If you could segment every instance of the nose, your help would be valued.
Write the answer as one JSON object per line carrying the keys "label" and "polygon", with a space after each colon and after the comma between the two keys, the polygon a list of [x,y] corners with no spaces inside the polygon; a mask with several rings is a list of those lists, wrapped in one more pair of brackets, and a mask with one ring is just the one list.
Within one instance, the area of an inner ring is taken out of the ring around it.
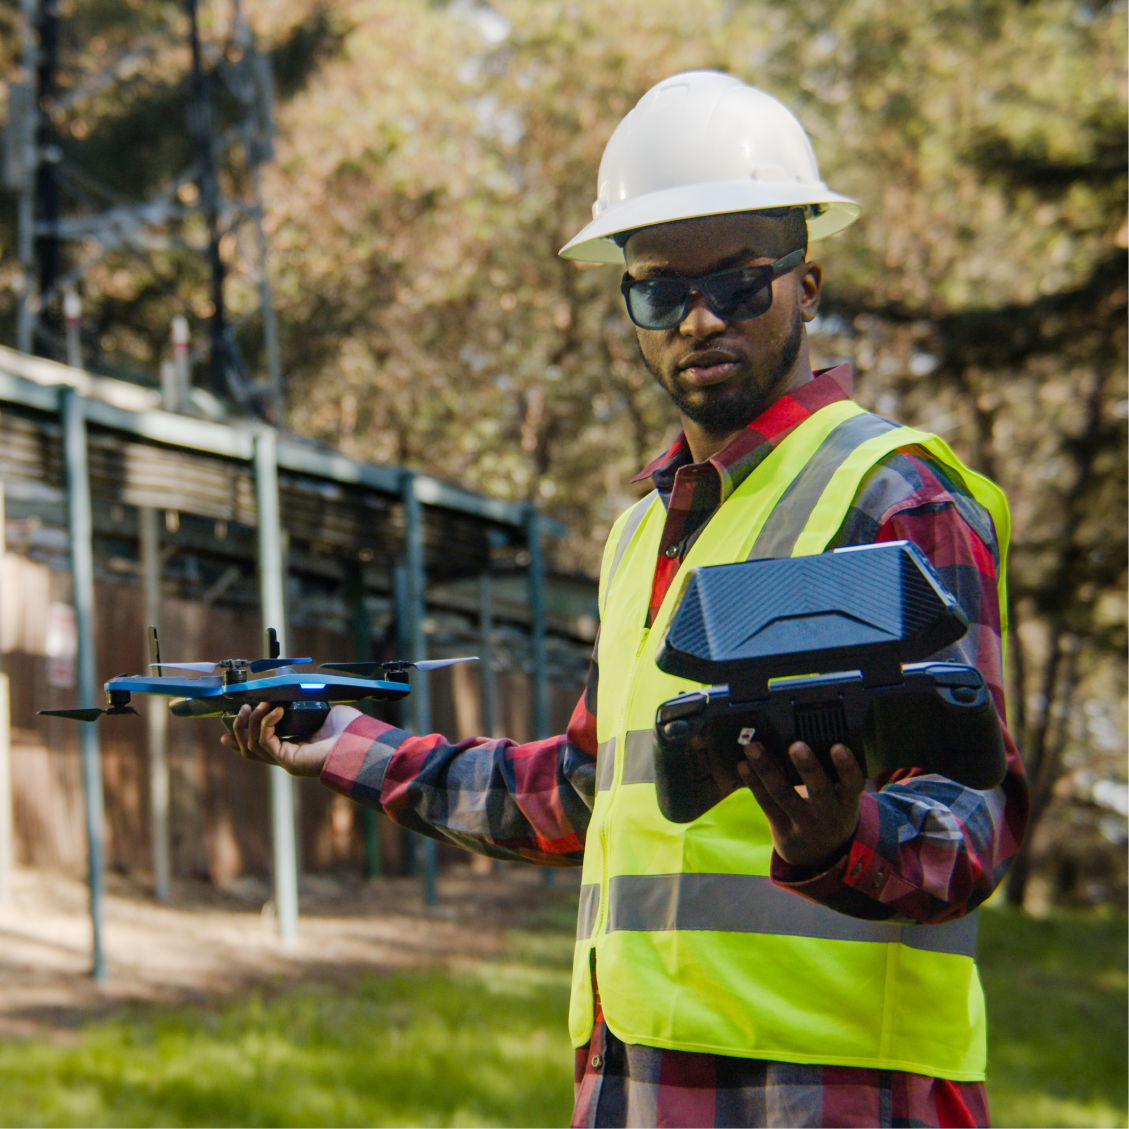
{"label": "nose", "polygon": [[711,336],[723,331],[726,327],[727,322],[711,309],[700,292],[695,291],[690,294],[688,309],[679,326],[680,335],[690,338],[699,339]]}

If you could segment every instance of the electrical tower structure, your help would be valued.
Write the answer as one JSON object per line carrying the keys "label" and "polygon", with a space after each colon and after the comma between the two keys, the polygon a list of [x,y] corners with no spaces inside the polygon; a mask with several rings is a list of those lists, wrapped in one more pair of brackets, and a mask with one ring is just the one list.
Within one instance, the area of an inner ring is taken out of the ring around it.
{"label": "electrical tower structure", "polygon": [[[21,76],[9,85],[9,118],[4,140],[3,185],[18,194],[18,254],[24,272],[17,321],[17,348],[75,362],[74,333],[68,355],[61,314],[65,302],[98,262],[121,252],[145,258],[176,248],[203,255],[211,279],[207,333],[192,351],[191,362],[207,357],[212,395],[281,425],[283,405],[281,367],[269,278],[261,196],[261,166],[273,157],[273,83],[269,57],[258,51],[238,0],[232,0],[226,35],[206,38],[201,29],[200,0],[179,0],[184,26],[159,29],[65,90],[58,83],[61,20],[57,0],[22,0]],[[190,48],[190,69],[184,76],[187,136],[192,144],[189,162],[147,199],[131,200],[65,155],[57,125],[79,101],[113,86],[121,73],[135,73],[185,34]],[[231,315],[227,285],[236,269],[223,247],[240,234],[254,238],[249,282],[257,292],[258,309],[244,309],[239,320]],[[261,322],[267,379],[253,377],[236,340],[241,323],[257,314]]]}

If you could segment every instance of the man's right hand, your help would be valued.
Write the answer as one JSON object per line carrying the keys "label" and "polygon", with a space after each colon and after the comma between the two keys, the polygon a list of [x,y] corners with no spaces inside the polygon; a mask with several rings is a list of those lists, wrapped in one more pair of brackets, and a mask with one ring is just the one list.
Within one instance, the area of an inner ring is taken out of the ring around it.
{"label": "man's right hand", "polygon": [[324,724],[306,743],[283,741],[275,735],[275,727],[283,716],[283,707],[262,701],[252,709],[247,703],[242,706],[233,725],[233,734],[223,734],[220,741],[227,747],[238,750],[248,759],[281,766],[293,775],[318,776],[337,739],[354,719],[364,715],[353,707],[342,705],[333,706]]}

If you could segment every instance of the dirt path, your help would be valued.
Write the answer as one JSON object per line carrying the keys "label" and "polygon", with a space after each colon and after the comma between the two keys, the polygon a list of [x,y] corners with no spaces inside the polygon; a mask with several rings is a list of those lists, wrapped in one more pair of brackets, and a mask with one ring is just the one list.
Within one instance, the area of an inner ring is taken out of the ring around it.
{"label": "dirt path", "polygon": [[408,879],[353,880],[305,879],[302,886],[298,943],[288,948],[280,943],[265,884],[250,879],[225,892],[203,882],[176,881],[168,904],[157,904],[146,886],[115,875],[108,876],[103,935],[108,976],[100,985],[90,978],[90,927],[86,885],[74,875],[27,869],[14,872],[12,901],[0,905],[0,1037],[46,1035],[67,1040],[83,1018],[138,1001],[199,1002],[254,986],[276,987],[308,980],[337,980],[367,971],[433,964],[453,965],[502,953],[510,928],[563,927],[575,908],[579,871],[555,872],[554,888],[547,888],[536,868],[511,865],[482,876],[457,867],[438,879],[438,909],[429,915],[423,908],[419,881]]}

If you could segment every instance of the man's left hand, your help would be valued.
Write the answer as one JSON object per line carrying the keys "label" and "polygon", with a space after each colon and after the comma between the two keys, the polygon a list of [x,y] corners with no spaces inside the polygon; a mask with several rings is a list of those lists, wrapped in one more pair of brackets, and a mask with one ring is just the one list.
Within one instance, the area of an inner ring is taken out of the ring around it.
{"label": "man's left hand", "polygon": [[754,795],[767,817],[776,854],[793,866],[819,872],[829,868],[842,856],[853,838],[859,819],[859,798],[865,788],[865,778],[853,754],[842,744],[833,745],[830,754],[839,779],[836,783],[830,779],[810,748],[802,742],[795,742],[787,751],[803,782],[806,797],[790,783],[782,770],[759,743],[754,742],[745,749],[746,760],[737,764],[738,774]]}

